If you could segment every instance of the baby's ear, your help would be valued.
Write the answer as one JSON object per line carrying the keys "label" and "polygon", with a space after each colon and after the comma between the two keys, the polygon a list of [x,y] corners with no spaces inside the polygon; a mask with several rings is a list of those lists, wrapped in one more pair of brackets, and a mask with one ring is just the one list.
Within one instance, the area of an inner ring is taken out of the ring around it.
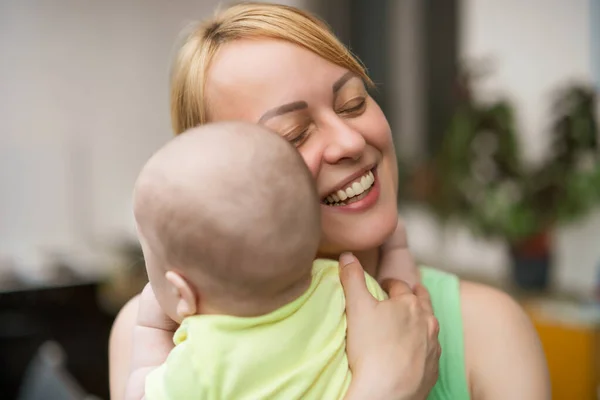
{"label": "baby's ear", "polygon": [[166,271],[165,277],[171,288],[175,293],[177,298],[176,301],[176,310],[177,316],[181,319],[194,315],[198,312],[197,306],[198,300],[195,289],[185,280],[185,278],[178,273],[173,271]]}

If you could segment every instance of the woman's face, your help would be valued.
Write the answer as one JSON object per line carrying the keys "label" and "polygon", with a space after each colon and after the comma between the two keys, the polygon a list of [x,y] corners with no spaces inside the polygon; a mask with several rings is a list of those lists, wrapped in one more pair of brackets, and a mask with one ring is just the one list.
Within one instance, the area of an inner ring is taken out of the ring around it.
{"label": "woman's face", "polygon": [[314,177],[321,200],[323,234],[320,249],[321,256],[336,256],[343,251],[363,251],[378,247],[395,229],[397,221],[397,164],[389,125],[380,108],[369,95],[361,79],[347,70],[330,62],[303,48],[283,41],[266,40],[240,40],[229,43],[222,47],[215,58],[209,72],[206,89],[211,121],[238,120],[257,122],[280,134],[297,147]]}

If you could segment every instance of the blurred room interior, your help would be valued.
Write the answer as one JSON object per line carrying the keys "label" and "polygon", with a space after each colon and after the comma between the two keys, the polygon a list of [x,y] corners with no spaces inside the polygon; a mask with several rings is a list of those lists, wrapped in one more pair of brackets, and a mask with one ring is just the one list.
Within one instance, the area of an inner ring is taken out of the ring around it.
{"label": "blurred room interior", "polygon": [[[592,0],[376,0],[290,0],[283,2],[318,12],[363,61],[379,88],[373,93],[392,125],[400,169],[399,210],[408,227],[410,247],[419,262],[498,287],[519,299],[538,328],[549,362],[555,399],[597,399],[600,380],[600,155],[596,92],[600,77],[600,3]],[[40,365],[50,365],[75,399],[90,394],[108,400],[107,341],[112,321],[122,305],[141,290],[146,280],[131,213],[131,191],[139,169],[150,154],[171,137],[168,91],[168,66],[180,33],[186,26],[210,14],[221,0],[125,1],[26,0],[0,3],[0,314],[0,391],[2,399],[53,399],[48,391],[38,398],[33,388]]]}

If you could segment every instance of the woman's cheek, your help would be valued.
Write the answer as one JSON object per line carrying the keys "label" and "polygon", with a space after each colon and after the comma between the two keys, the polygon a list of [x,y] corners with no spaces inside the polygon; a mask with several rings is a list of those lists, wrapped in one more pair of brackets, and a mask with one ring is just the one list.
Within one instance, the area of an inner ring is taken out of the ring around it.
{"label": "woman's cheek", "polygon": [[393,144],[393,139],[391,129],[385,116],[379,106],[373,101],[361,120],[361,127],[360,132],[362,132],[366,140],[369,142],[384,154],[388,148],[394,153]]}
{"label": "woman's cheek", "polygon": [[395,151],[393,141],[391,145],[392,149],[393,149],[391,153],[388,157],[391,158],[392,162],[390,166],[393,183],[394,191],[396,193],[398,193],[399,188],[398,175],[399,173],[398,168],[398,164]]}
{"label": "woman's cheek", "polygon": [[300,153],[313,177],[316,182],[320,171],[321,162],[323,155],[323,151],[317,146],[309,142],[299,148],[298,150]]}

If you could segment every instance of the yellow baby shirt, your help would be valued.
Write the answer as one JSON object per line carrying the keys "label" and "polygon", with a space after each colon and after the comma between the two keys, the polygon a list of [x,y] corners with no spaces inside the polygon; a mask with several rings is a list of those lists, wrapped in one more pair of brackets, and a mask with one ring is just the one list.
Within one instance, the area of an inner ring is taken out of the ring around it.
{"label": "yellow baby shirt", "polygon": [[[174,337],[175,346],[164,364],[152,372],[146,379],[146,400],[201,400],[314,399],[342,399],[350,383],[351,375],[345,350],[346,338],[345,296],[340,282],[338,262],[322,259],[314,261],[311,286],[304,294],[292,302],[266,315],[248,318],[219,315],[196,315],[184,320]],[[374,279],[365,273],[368,289],[376,299],[382,300],[388,297]]]}

